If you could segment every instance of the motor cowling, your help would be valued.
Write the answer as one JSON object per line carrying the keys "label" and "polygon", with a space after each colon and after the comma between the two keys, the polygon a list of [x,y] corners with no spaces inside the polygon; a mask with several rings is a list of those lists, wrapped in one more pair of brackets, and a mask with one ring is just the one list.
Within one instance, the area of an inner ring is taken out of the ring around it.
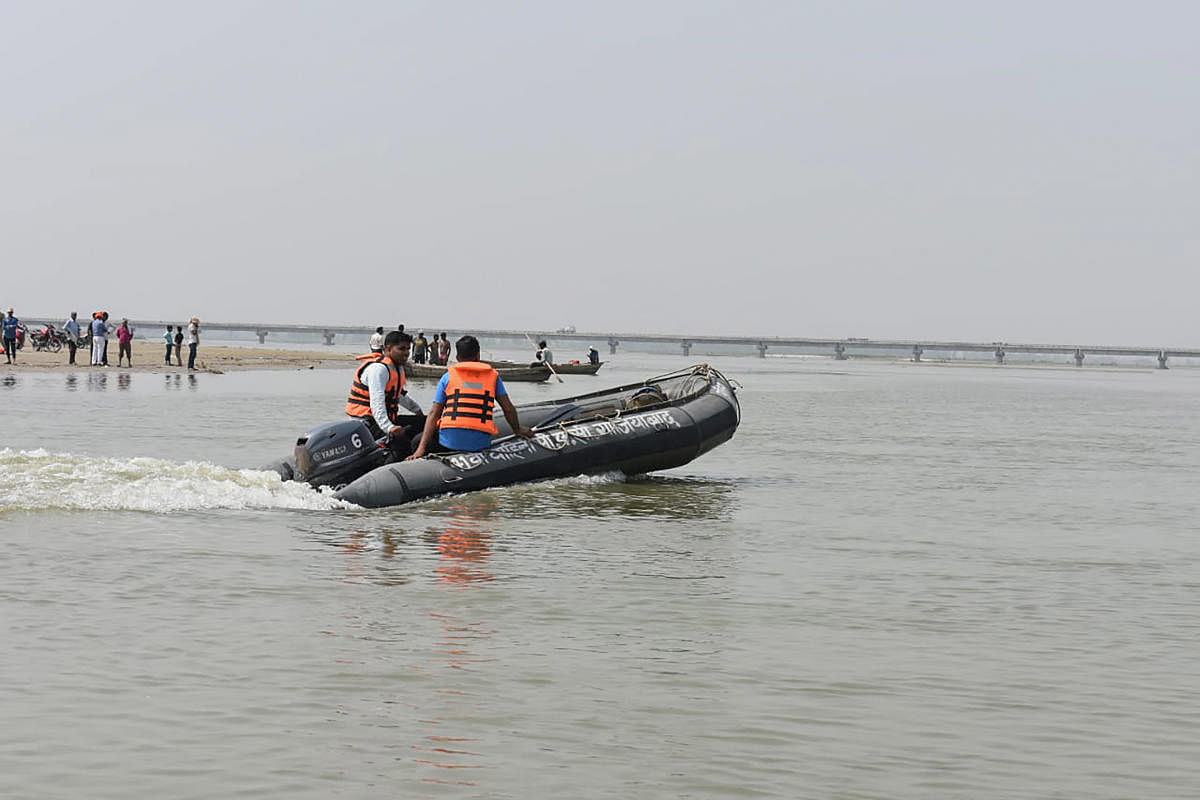
{"label": "motor cowling", "polygon": [[328,485],[336,488],[349,483],[369,471],[387,462],[389,458],[388,450],[379,446],[364,423],[354,420],[345,420],[317,426],[298,439],[294,451],[296,470],[295,479],[304,481],[315,487]]}

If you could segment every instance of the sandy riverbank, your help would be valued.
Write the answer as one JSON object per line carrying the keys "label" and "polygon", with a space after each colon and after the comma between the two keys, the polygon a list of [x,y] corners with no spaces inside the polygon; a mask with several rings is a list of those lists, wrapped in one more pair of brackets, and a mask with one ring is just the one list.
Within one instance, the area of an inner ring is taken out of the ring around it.
{"label": "sandy riverbank", "polygon": [[[217,373],[234,370],[269,369],[349,368],[356,363],[353,355],[327,352],[288,350],[259,347],[206,346],[202,341],[197,351],[196,370]],[[17,363],[12,366],[0,361],[0,372],[27,370],[40,371],[67,371],[94,368],[88,365],[90,353],[85,349],[78,351],[74,367],[68,364],[69,355],[66,348],[57,353],[33,350],[32,345],[27,343],[25,348],[18,352]],[[135,341],[133,347],[133,367],[117,366],[117,341],[109,341],[109,370],[120,369],[124,371],[155,372],[187,371],[187,347],[183,353],[183,366],[163,364],[164,346]]]}

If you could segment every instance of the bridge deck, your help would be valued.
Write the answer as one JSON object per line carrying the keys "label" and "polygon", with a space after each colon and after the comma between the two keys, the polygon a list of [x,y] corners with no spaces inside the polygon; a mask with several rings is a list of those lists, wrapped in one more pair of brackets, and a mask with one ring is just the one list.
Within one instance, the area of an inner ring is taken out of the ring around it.
{"label": "bridge deck", "polygon": [[[679,345],[685,353],[695,346],[705,345],[740,346],[762,354],[769,350],[814,348],[850,354],[881,350],[914,353],[916,347],[925,352],[996,354],[998,347],[1006,354],[1042,354],[1134,356],[1177,358],[1200,358],[1200,348],[997,342],[988,343],[960,341],[809,338],[658,334],[628,332],[624,333],[491,330],[471,330],[479,338],[507,339],[527,344],[527,336],[550,339],[558,343],[570,341],[594,345],[607,345],[613,350],[622,343],[671,344]],[[203,322],[202,331],[245,332],[258,335],[262,341],[272,333],[310,334],[324,338],[330,345],[339,337],[359,338],[365,342],[374,331],[374,327],[338,325],[237,322]],[[134,327],[146,330],[181,323],[162,320],[129,320]],[[60,326],[61,320],[30,316],[29,326],[44,324],[48,321]],[[462,331],[452,326],[426,327],[425,331]]]}

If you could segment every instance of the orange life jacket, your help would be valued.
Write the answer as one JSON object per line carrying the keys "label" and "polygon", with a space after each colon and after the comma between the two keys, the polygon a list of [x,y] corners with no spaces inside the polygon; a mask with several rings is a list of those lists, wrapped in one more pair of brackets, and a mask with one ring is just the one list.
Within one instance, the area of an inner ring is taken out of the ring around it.
{"label": "orange life jacket", "polygon": [[484,362],[460,362],[449,367],[444,410],[439,421],[439,428],[457,428],[482,431],[494,435],[498,432],[493,420],[493,410],[495,405],[496,391],[499,374],[494,368]]}
{"label": "orange life jacket", "polygon": [[346,407],[347,415],[357,417],[371,417],[370,396],[369,387],[363,382],[362,373],[371,364],[383,362],[388,368],[389,375],[385,390],[385,404],[389,421],[394,421],[398,413],[400,395],[404,393],[406,382],[403,369],[397,367],[391,359],[377,353],[360,355],[357,359],[366,361],[355,372]]}

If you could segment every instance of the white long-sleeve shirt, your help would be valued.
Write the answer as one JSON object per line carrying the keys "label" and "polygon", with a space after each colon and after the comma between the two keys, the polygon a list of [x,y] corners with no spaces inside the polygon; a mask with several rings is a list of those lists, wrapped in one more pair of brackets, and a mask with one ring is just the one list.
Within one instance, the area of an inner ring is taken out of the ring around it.
{"label": "white long-sleeve shirt", "polygon": [[[390,435],[395,427],[388,418],[385,399],[386,388],[389,376],[389,367],[380,361],[368,365],[363,371],[362,376],[363,382],[368,386],[370,398],[372,416],[381,429]],[[416,402],[405,394],[401,394],[399,398],[399,406],[406,409],[414,414],[420,415],[424,413]]]}

